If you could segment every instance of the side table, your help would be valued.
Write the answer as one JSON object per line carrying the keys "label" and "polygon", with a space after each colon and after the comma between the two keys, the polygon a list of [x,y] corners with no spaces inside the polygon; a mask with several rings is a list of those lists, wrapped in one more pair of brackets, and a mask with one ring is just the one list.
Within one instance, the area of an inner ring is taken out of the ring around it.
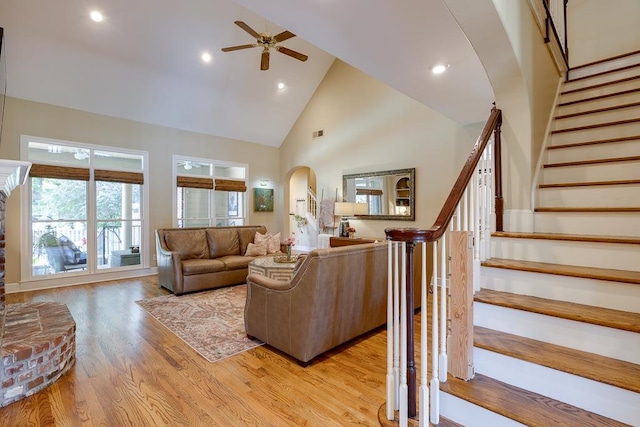
{"label": "side table", "polygon": [[295,265],[295,262],[287,263],[280,263],[275,261],[273,257],[260,257],[251,261],[248,265],[248,274],[258,274],[277,280],[288,281],[292,278]]}

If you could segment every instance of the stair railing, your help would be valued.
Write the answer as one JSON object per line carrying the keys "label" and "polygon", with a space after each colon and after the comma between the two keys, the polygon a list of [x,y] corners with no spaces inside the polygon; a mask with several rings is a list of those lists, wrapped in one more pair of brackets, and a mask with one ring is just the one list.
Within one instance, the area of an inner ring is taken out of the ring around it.
{"label": "stair railing", "polygon": [[311,217],[317,220],[317,205],[318,207],[317,198],[315,192],[310,188],[308,188],[307,193],[307,211]]}
{"label": "stair railing", "polygon": [[[411,228],[385,229],[388,242],[387,369],[386,419],[393,421],[398,410],[399,426],[407,426],[408,418],[415,419],[418,414],[428,414],[431,424],[438,424],[440,415],[439,402],[439,383],[446,382],[449,362],[447,352],[447,332],[451,332],[448,314],[448,282],[453,273],[452,281],[465,276],[465,272],[452,271],[451,246],[448,242],[453,237],[457,242],[460,232],[472,238],[468,245],[473,245],[472,282],[465,291],[470,293],[479,288],[480,262],[489,256],[491,230],[503,231],[503,202],[502,198],[500,132],[502,121],[501,111],[494,107],[478,139],[433,225],[425,230]],[[421,290],[420,373],[420,411],[416,410],[416,366],[414,356],[414,250],[418,244],[421,250],[420,281]],[[473,378],[473,362],[471,356],[473,334],[472,328],[459,336],[451,336],[452,355],[463,362],[452,360],[452,366],[458,366],[458,372],[451,371],[452,375],[468,379]],[[432,262],[431,290],[433,294],[431,308],[431,379],[428,381],[427,284],[427,247],[430,243]],[[466,354],[457,354],[456,342],[467,349]],[[420,416],[420,426],[427,425],[425,416]],[[449,289],[466,285],[452,282]]]}

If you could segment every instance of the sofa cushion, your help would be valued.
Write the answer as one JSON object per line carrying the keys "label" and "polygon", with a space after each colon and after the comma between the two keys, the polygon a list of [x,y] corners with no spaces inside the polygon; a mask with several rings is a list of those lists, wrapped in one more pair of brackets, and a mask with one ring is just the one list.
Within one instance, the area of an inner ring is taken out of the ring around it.
{"label": "sofa cushion", "polygon": [[206,230],[208,244],[209,246],[209,257],[213,259],[229,255],[241,255],[238,234],[235,228],[212,228]]}
{"label": "sofa cushion", "polygon": [[237,256],[225,256],[217,259],[224,264],[224,270],[235,270],[239,269],[248,268],[249,262],[253,260],[253,257]]}
{"label": "sofa cushion", "polygon": [[208,258],[208,249],[206,235],[204,230],[196,230],[182,229],[180,230],[165,231],[165,241],[169,249],[176,252],[180,255],[180,259],[191,259]]}
{"label": "sofa cushion", "polygon": [[267,247],[266,242],[264,242],[260,244],[249,243],[247,247],[247,249],[244,255],[246,256],[250,256],[254,257],[259,256],[263,256],[267,255]]}
{"label": "sofa cushion", "polygon": [[225,270],[225,264],[217,259],[190,259],[182,261],[182,272],[184,276],[203,274],[219,272]]}

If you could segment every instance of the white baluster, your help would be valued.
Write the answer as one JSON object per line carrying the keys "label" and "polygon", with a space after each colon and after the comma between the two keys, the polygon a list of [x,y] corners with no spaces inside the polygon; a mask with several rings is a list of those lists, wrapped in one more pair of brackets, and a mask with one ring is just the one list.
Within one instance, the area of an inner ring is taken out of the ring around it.
{"label": "white baluster", "polygon": [[430,422],[433,424],[439,424],[439,390],[438,367],[438,275],[439,271],[438,266],[438,242],[432,242],[433,269],[432,280],[433,285],[432,306],[432,375],[430,385]]}
{"label": "white baluster", "polygon": [[398,251],[400,244],[399,242],[394,242],[394,302],[394,351],[394,377],[396,382],[395,387],[395,397],[396,401],[395,405],[396,409],[399,409],[400,401],[399,391],[400,387],[400,302],[399,265],[399,256]]}
{"label": "white baluster", "polygon": [[440,382],[446,382],[448,365],[446,349],[447,327],[447,286],[446,282],[448,275],[447,262],[448,258],[447,255],[446,232],[445,232],[440,239],[441,249],[441,270],[440,309],[441,313],[440,318],[440,346],[439,369],[439,378]]}
{"label": "white baluster", "polygon": [[407,372],[407,310],[406,303],[407,299],[406,286],[406,242],[402,242],[402,259],[400,297],[400,373],[401,378],[400,387],[399,426],[404,427],[408,426],[408,395]]}
{"label": "white baluster", "polygon": [[419,417],[419,423],[420,427],[428,427],[429,400],[428,375],[427,355],[428,351],[427,345],[428,339],[427,325],[428,321],[427,304],[427,265],[426,261],[427,253],[427,243],[422,243],[421,286],[421,339],[420,345],[421,375],[420,384],[419,407],[418,411]]}
{"label": "white baluster", "polygon": [[388,245],[388,287],[387,291],[388,295],[387,302],[387,360],[386,393],[386,416],[388,420],[393,420],[396,407],[395,389],[396,383],[394,376],[394,364],[393,366],[394,355],[393,351],[394,347],[394,316],[393,305],[394,301],[393,282],[393,243],[389,240]]}

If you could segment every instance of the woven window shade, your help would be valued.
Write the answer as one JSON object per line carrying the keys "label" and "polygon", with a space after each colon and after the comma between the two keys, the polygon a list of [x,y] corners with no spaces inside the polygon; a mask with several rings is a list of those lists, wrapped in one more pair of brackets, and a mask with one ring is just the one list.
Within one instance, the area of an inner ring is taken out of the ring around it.
{"label": "woven window shade", "polygon": [[214,189],[213,182],[213,178],[192,177],[182,176],[177,176],[177,186],[180,187],[196,188],[203,189]]}
{"label": "woven window shade", "polygon": [[245,182],[243,181],[228,180],[216,179],[215,182],[215,190],[218,191],[242,192],[246,192],[247,188]]}
{"label": "woven window shade", "polygon": [[379,189],[358,188],[356,190],[356,195],[366,195],[377,196],[381,196],[383,195],[383,191]]}
{"label": "woven window shade", "polygon": [[32,164],[29,175],[32,177],[41,178],[52,178],[61,179],[78,180],[89,181],[90,177],[90,169],[78,168],[63,166]]}
{"label": "woven window shade", "polygon": [[138,172],[124,172],[120,171],[98,170],[94,170],[94,179],[97,181],[103,181],[123,183],[132,184],[138,184],[142,185],[144,181],[142,173]]}

